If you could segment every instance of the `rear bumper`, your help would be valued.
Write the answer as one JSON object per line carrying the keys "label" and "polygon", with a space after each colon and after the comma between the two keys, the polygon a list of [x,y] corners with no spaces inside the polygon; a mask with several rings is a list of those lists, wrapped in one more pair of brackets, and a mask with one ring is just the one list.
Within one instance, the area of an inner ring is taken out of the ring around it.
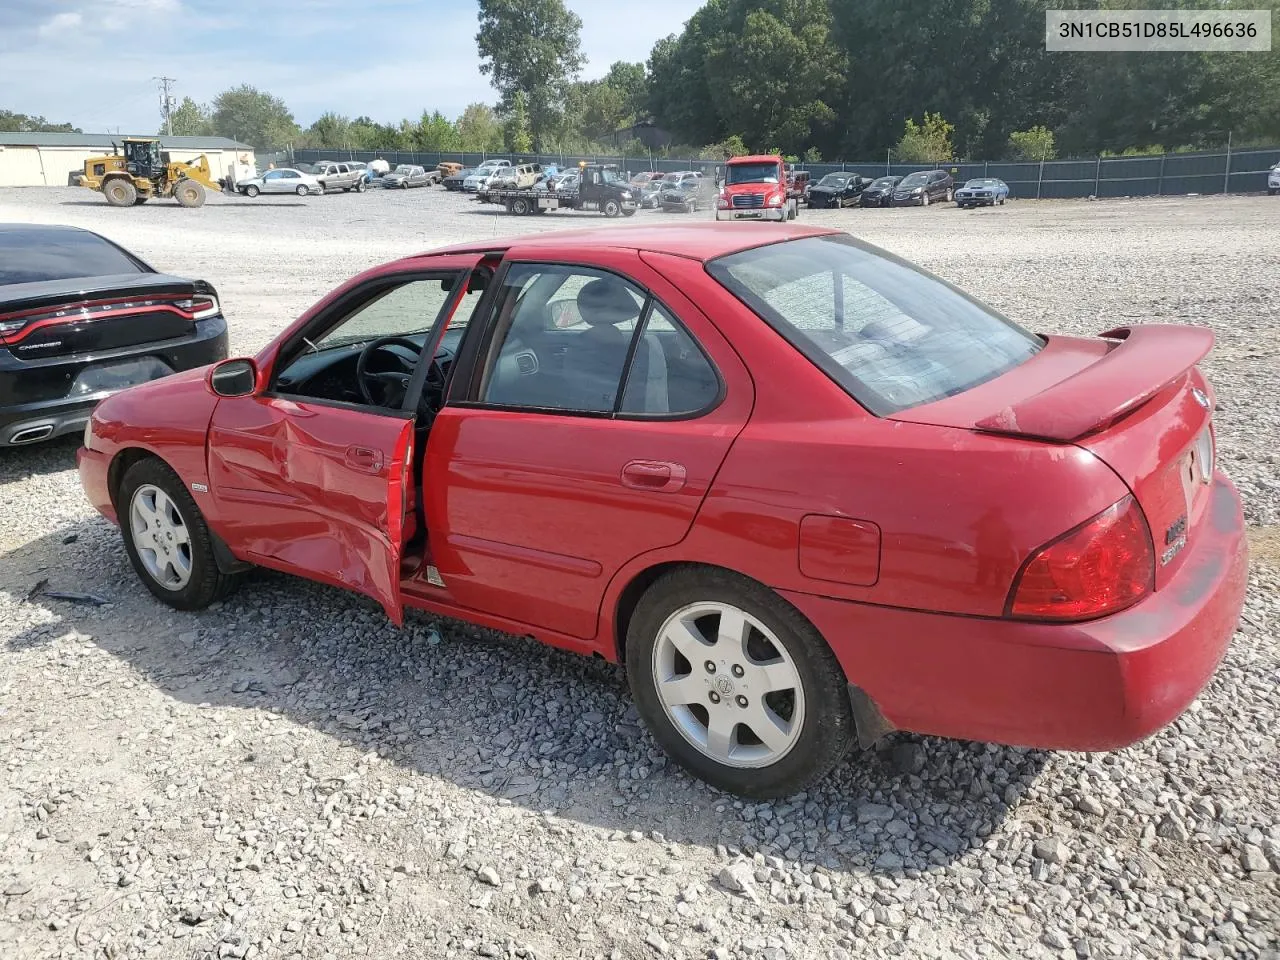
{"label": "rear bumper", "polygon": [[716,209],[716,221],[756,220],[773,221],[781,222],[786,220],[787,207],[770,207],[758,208]]}
{"label": "rear bumper", "polygon": [[225,320],[218,316],[200,322],[195,334],[181,339],[129,346],[88,356],[82,355],[44,360],[37,363],[16,361],[5,351],[0,351],[0,381],[0,393],[8,402],[0,401],[0,448],[51,439],[80,431],[97,403],[120,390],[105,390],[68,396],[69,390],[83,372],[97,364],[153,357],[162,361],[174,372],[191,369],[226,358],[228,351],[228,334]]}
{"label": "rear bumper", "polygon": [[1092,751],[1117,749],[1145,738],[1175,720],[1205,687],[1226,651],[1243,605],[1247,578],[1247,545],[1239,497],[1229,480],[1219,472],[1214,482],[1209,509],[1184,564],[1173,579],[1141,604],[1109,617],[1081,624],[1045,624],[961,617],[862,605],[807,595],[783,593],[827,638],[851,681],[866,692],[893,727],[928,734],[1038,748]]}

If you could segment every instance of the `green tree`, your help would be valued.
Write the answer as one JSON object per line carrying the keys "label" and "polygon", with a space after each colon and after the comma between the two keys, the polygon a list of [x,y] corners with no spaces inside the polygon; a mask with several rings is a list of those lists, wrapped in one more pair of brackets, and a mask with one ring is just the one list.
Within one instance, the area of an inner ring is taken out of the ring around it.
{"label": "green tree", "polygon": [[68,123],[54,123],[47,120],[42,116],[27,115],[0,109],[0,131],[13,132],[28,132],[79,133],[84,132]]}
{"label": "green tree", "polygon": [[492,108],[484,103],[472,103],[467,106],[456,124],[459,138],[459,150],[467,152],[480,152],[484,153],[502,151],[504,144],[503,127]]}
{"label": "green tree", "polygon": [[830,12],[826,0],[727,0],[722,7],[722,24],[719,33],[708,45],[705,64],[714,103],[726,129],[740,133],[754,149],[773,143],[792,153],[810,146],[817,130],[834,122],[836,114],[828,102],[830,93],[838,91],[844,60],[830,39]]}
{"label": "green tree", "polygon": [[456,126],[438,110],[428,114],[425,110],[414,131],[414,145],[417,150],[433,152],[457,152],[460,148],[460,140]]}
{"label": "green tree", "polygon": [[[208,136],[212,131],[208,108],[196,103],[191,97],[184,97],[180,105],[173,112],[170,118],[173,136]],[[158,133],[163,134],[167,131],[163,125]]]}
{"label": "green tree", "polygon": [[1010,134],[1008,149],[1009,159],[1021,161],[1032,161],[1051,160],[1056,158],[1055,138],[1052,131],[1040,124],[1024,131],[1016,131]]}
{"label": "green tree", "polygon": [[512,106],[507,115],[504,125],[504,144],[506,150],[519,154],[526,154],[533,151],[534,143],[525,93],[518,91],[513,96]]}
{"label": "green tree", "polygon": [[735,134],[722,141],[705,146],[698,154],[699,159],[710,160],[726,160],[736,156],[746,155],[750,152],[741,137]]}
{"label": "green tree", "polygon": [[224,91],[217,96],[212,104],[211,123],[214,133],[250,144],[259,150],[266,151],[280,149],[298,138],[300,130],[283,100],[245,84]]}
{"label": "green tree", "polygon": [[345,149],[354,147],[352,140],[352,123],[347,117],[331,112],[324,112],[307,130],[303,136],[308,146],[323,149]]}
{"label": "green tree", "polygon": [[534,147],[540,147],[542,136],[552,128],[557,111],[556,104],[570,81],[576,78],[585,60],[580,48],[581,19],[564,6],[563,0],[479,0],[479,30],[476,37],[482,73],[491,77],[493,85],[502,94],[502,106],[507,113],[513,111],[517,94],[524,95],[529,129]]}
{"label": "green tree", "polygon": [[372,150],[398,150],[407,148],[396,125],[379,123],[366,116],[361,116],[351,121],[349,132],[350,141],[353,149]]}
{"label": "green tree", "polygon": [[624,121],[633,122],[646,116],[648,109],[648,80],[644,64],[621,61],[617,61],[611,65],[602,82],[610,88],[618,92],[620,99],[620,112]]}
{"label": "green tree", "polygon": [[660,126],[671,132],[677,141],[685,143],[707,143],[721,140],[728,134],[713,100],[705,66],[708,38],[717,31],[719,10],[715,0],[695,13],[680,36],[673,35],[658,41],[651,53],[648,63],[648,112]]}
{"label": "green tree", "polygon": [[803,152],[802,158],[805,163],[810,164],[818,163],[822,162],[822,153],[815,147],[810,147]]}
{"label": "green tree", "polygon": [[954,127],[939,114],[926,112],[921,123],[917,124],[909,117],[905,122],[903,135],[894,148],[894,158],[903,163],[942,163],[953,159],[953,149],[951,138]]}

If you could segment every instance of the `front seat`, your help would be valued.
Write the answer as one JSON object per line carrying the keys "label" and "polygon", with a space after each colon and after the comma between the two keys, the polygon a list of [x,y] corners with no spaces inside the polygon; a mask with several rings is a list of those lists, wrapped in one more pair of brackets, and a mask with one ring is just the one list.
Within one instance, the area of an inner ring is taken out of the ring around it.
{"label": "front seat", "polygon": [[641,306],[623,282],[610,278],[598,278],[590,281],[579,290],[576,300],[579,313],[587,327],[566,345],[563,370],[568,406],[573,409],[596,411],[612,411],[634,329],[622,329],[621,325],[638,319]]}

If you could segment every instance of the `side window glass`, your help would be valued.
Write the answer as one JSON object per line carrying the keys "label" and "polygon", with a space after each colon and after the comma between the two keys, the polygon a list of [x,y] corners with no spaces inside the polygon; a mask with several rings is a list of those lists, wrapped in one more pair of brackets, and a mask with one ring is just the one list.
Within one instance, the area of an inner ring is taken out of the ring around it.
{"label": "side window glass", "polygon": [[508,317],[490,366],[481,399],[488,403],[610,414],[615,406],[631,342],[647,298],[641,290],[614,275],[582,268],[515,265],[507,274],[500,309]]}
{"label": "side window glass", "polygon": [[719,383],[716,373],[689,333],[660,304],[654,303],[633,356],[619,413],[663,416],[689,414],[708,409],[719,395]]}

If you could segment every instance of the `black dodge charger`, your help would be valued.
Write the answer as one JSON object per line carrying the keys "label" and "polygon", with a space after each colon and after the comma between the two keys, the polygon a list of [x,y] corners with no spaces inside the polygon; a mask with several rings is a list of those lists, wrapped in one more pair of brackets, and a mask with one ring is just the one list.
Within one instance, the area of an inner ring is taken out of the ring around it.
{"label": "black dodge charger", "polygon": [[125,387],[224,359],[228,350],[227,328],[214,287],[206,282],[162,274],[128,251],[95,233],[67,226],[0,224],[0,447],[23,445],[82,430],[96,402]]}

